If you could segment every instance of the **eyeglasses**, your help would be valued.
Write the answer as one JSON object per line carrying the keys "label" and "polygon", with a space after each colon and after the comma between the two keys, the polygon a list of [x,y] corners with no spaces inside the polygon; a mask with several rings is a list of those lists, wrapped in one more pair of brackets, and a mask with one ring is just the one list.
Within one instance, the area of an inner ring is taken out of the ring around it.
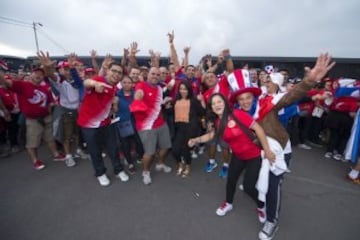
{"label": "eyeglasses", "polygon": [[118,70],[112,69],[111,68],[111,72],[115,74],[116,73],[120,75],[124,74],[123,73],[123,72]]}

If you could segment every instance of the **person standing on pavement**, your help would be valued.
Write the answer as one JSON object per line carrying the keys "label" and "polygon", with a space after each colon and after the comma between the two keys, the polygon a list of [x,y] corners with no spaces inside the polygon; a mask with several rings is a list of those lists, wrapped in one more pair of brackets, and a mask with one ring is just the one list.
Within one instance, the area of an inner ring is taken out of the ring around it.
{"label": "person standing on pavement", "polygon": [[111,124],[112,107],[117,105],[117,99],[115,95],[117,90],[116,86],[123,74],[123,69],[119,63],[111,62],[105,72],[105,76],[95,76],[91,79],[87,79],[84,81],[85,93],[79,112],[77,122],[81,129],[84,139],[87,144],[87,148],[95,171],[95,174],[101,186],[108,186],[110,181],[106,174],[106,170],[102,156],[101,146],[105,145],[107,153],[111,160],[114,174],[123,182],[127,182],[130,178],[125,171],[123,166],[120,161],[119,154],[119,145],[116,130],[114,124]]}

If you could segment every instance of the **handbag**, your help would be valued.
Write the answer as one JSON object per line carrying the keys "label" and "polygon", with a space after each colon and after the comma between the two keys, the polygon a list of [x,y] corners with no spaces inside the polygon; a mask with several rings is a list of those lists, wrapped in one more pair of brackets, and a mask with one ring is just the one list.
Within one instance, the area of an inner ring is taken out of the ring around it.
{"label": "handbag", "polygon": [[135,131],[132,123],[131,120],[125,120],[127,121],[122,121],[118,122],[117,127],[118,131],[120,136],[124,138],[129,136],[135,134]]}
{"label": "handbag", "polygon": [[242,130],[250,139],[253,143],[262,149],[262,145],[261,144],[255,133],[248,128],[233,114],[231,114],[231,115],[233,119]]}

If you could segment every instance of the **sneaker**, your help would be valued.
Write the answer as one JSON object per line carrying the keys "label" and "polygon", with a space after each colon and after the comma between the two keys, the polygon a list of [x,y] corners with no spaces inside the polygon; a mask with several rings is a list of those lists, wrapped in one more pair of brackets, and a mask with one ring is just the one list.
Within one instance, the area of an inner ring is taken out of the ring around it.
{"label": "sneaker", "polygon": [[136,160],[137,164],[142,164],[142,159],[139,158]]}
{"label": "sneaker", "polygon": [[324,156],[326,158],[330,159],[333,155],[333,153],[331,152],[326,152]]}
{"label": "sneaker", "polygon": [[134,165],[133,164],[129,164],[128,167],[128,171],[131,175],[135,174],[136,170]]}
{"label": "sneaker", "polygon": [[108,186],[110,183],[110,181],[106,175],[107,174],[103,174],[103,175],[97,177],[98,180],[101,186]]}
{"label": "sneaker", "polygon": [[172,168],[164,164],[156,164],[155,169],[158,171],[162,171],[166,173],[170,173],[172,169],[170,169]]}
{"label": "sneaker", "polygon": [[308,150],[312,149],[309,145],[305,144],[298,144],[298,147],[302,149]]}
{"label": "sneaker", "polygon": [[70,156],[65,159],[65,163],[67,167],[72,167],[76,165],[76,163],[73,158],[74,157]]}
{"label": "sneaker", "polygon": [[244,191],[244,186],[245,185],[241,184],[240,183],[239,188],[241,191]]}
{"label": "sneaker", "polygon": [[313,146],[316,147],[322,148],[321,147],[324,145],[319,141],[321,140],[314,141],[310,141],[309,139],[308,143]]}
{"label": "sneaker", "polygon": [[36,160],[33,164],[34,169],[39,170],[43,169],[44,167],[45,169],[45,166],[43,162],[39,160]]}
{"label": "sneaker", "polygon": [[340,161],[342,160],[342,155],[340,154],[335,154],[333,157],[335,160]]}
{"label": "sneaker", "polygon": [[102,152],[101,154],[102,158],[105,158],[107,156],[106,153]]}
{"label": "sneaker", "polygon": [[191,158],[198,158],[198,156],[195,151],[196,150],[192,150],[191,153]]}
{"label": "sneaker", "polygon": [[204,153],[205,151],[205,146],[199,146],[198,154],[200,155]]}
{"label": "sneaker", "polygon": [[53,160],[56,161],[65,161],[66,160],[66,156],[60,153],[61,154],[57,154],[59,155],[55,156]]}
{"label": "sneaker", "polygon": [[258,217],[260,222],[261,223],[265,223],[266,219],[266,207],[262,207],[264,208],[257,208]]}
{"label": "sneaker", "polygon": [[205,171],[209,173],[210,172],[211,172],[218,166],[216,162],[212,163],[209,162],[206,164]]}
{"label": "sneaker", "polygon": [[122,171],[117,174],[118,179],[119,177],[122,182],[127,182],[129,179],[129,177],[125,171],[124,170]]}
{"label": "sneaker", "polygon": [[150,172],[148,171],[143,171],[142,173],[143,179],[143,183],[146,185],[148,185],[152,183],[151,176],[150,177]]}
{"label": "sneaker", "polygon": [[81,149],[77,149],[75,154],[74,155],[75,158],[87,159],[89,157],[88,154],[87,154]]}
{"label": "sneaker", "polygon": [[19,146],[16,145],[11,148],[11,153],[18,153],[20,150]]}
{"label": "sneaker", "polygon": [[225,178],[227,177],[228,169],[228,167],[227,166],[223,166],[221,169],[220,173],[219,174],[220,177]]}
{"label": "sneaker", "polygon": [[228,213],[227,212],[231,211],[233,207],[232,204],[225,202],[216,210],[216,214],[219,216],[224,216]]}
{"label": "sneaker", "polygon": [[259,233],[259,239],[262,240],[272,240],[275,235],[278,229],[278,225],[276,221],[275,223],[267,221],[266,221],[262,229]]}

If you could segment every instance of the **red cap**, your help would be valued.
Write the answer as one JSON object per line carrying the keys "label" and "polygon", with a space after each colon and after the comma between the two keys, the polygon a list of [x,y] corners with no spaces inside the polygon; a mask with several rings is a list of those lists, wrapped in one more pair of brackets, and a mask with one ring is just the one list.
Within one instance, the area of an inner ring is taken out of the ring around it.
{"label": "red cap", "polygon": [[85,71],[85,73],[95,73],[95,70],[92,68],[86,68]]}

